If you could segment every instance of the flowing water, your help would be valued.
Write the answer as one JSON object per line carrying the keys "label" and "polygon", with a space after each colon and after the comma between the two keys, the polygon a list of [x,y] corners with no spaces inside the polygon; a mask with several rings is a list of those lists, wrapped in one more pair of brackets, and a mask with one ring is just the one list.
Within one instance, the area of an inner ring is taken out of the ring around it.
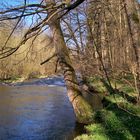
{"label": "flowing water", "polygon": [[66,94],[66,89],[62,78],[54,77],[56,78],[47,78],[25,82],[9,86],[5,85],[0,85],[0,140],[72,140],[76,136],[83,132],[83,126],[75,123],[75,118],[73,110],[71,105]]}

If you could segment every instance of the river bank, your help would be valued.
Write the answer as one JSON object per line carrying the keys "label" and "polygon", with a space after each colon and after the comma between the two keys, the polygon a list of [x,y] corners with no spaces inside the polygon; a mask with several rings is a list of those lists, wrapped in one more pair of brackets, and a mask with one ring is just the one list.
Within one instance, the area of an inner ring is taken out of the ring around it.
{"label": "river bank", "polygon": [[[129,86],[124,84],[123,82],[119,81],[116,84],[119,90],[116,90],[115,93],[110,93],[112,92],[108,90],[108,87],[101,79],[96,77],[92,77],[88,82],[103,96],[102,105],[103,103],[103,108],[100,109],[95,111],[93,117],[94,121],[95,122],[90,125],[85,126],[86,134],[84,134],[74,139],[77,140],[139,140],[140,136],[140,104],[136,102],[136,96],[135,92],[133,88]],[[112,82],[111,80],[112,84],[113,86],[113,80]]]}
{"label": "river bank", "polygon": [[3,84],[14,84],[19,83],[30,80],[37,79],[46,78],[50,76],[44,75],[40,75],[42,76],[32,77],[33,78],[25,77],[17,77],[6,79],[0,79],[0,83]]}

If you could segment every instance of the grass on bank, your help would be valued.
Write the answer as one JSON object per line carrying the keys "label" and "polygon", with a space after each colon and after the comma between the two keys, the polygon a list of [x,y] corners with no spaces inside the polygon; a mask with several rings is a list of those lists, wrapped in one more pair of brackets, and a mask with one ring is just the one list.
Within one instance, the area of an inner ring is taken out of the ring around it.
{"label": "grass on bank", "polygon": [[[86,131],[87,133],[82,135],[75,138],[75,140],[139,140],[140,138],[140,106],[135,104],[129,100],[128,101],[127,97],[121,94],[117,93],[110,95],[107,94],[107,96],[104,94],[108,92],[108,89],[105,84],[101,81],[99,77],[95,78],[90,78],[88,83],[93,84],[94,88],[100,92],[100,94],[105,96],[103,102],[104,108],[101,110],[96,111],[94,115],[94,123],[90,125],[85,126]],[[133,98],[135,98],[134,88],[127,85],[122,82],[119,81],[116,83],[120,90],[127,95]]]}
{"label": "grass on bank", "polygon": [[49,76],[45,75],[41,75],[32,73],[32,74],[29,75],[25,77],[26,76],[20,76],[22,77],[18,76],[14,76],[6,79],[0,79],[0,83],[7,83],[5,84],[13,83],[17,83],[22,82],[26,80],[33,79],[45,78]]}

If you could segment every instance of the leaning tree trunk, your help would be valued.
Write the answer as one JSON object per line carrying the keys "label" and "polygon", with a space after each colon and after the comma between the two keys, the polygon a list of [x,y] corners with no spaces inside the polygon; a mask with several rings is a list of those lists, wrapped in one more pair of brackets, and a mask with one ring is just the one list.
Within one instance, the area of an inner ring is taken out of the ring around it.
{"label": "leaning tree trunk", "polygon": [[91,122],[92,120],[93,111],[92,108],[84,98],[83,98],[81,93],[79,87],[75,73],[74,69],[71,62],[68,50],[65,43],[63,35],[60,24],[59,20],[54,20],[50,23],[50,27],[52,31],[53,36],[53,40],[54,46],[55,47],[59,62],[61,68],[63,72],[64,78],[66,84],[68,96],[70,101],[72,104],[76,117],[77,122],[87,124]]}

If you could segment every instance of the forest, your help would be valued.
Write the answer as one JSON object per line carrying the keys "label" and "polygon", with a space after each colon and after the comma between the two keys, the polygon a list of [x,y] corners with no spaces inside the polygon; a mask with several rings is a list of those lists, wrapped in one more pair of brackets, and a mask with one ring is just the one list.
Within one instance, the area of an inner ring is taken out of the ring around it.
{"label": "forest", "polygon": [[98,140],[140,140],[140,0],[15,0],[11,1],[3,0],[0,3],[0,97],[0,139],[5,140]]}

